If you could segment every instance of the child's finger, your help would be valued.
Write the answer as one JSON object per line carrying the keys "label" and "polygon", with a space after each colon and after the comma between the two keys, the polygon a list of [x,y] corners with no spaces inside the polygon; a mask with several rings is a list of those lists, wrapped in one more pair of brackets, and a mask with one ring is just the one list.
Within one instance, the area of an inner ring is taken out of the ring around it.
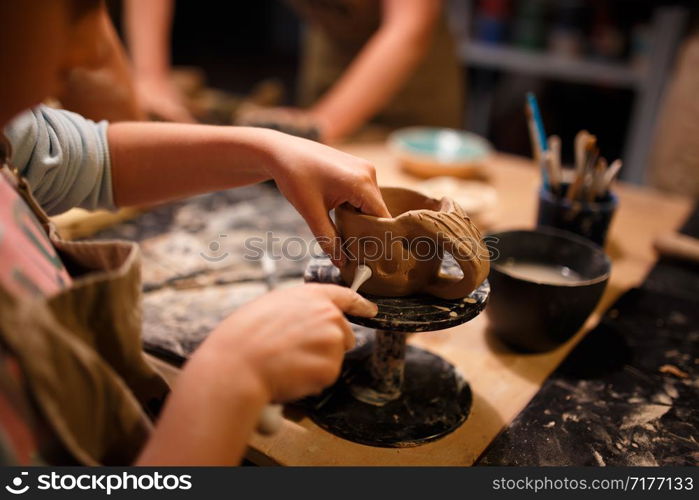
{"label": "child's finger", "polygon": [[323,206],[313,209],[309,213],[303,214],[308,224],[310,229],[314,235],[318,244],[325,253],[328,254],[335,265],[341,267],[344,263],[344,257],[341,250],[338,233],[336,227]]}
{"label": "child's finger", "polygon": [[391,217],[386,205],[381,195],[378,187],[370,186],[362,190],[362,192],[358,193],[358,198],[356,202],[351,204],[358,208],[362,213],[379,217]]}
{"label": "child's finger", "polygon": [[339,309],[348,314],[365,317],[372,317],[376,315],[378,311],[378,307],[375,303],[371,302],[348,288],[336,285],[320,285],[322,291]]}

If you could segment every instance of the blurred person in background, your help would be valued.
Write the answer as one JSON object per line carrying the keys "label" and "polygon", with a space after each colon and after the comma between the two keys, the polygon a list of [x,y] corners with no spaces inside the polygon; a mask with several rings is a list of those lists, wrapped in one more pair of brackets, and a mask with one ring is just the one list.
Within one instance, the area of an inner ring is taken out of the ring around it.
{"label": "blurred person in background", "polygon": [[137,98],[144,113],[157,119],[176,122],[191,123],[196,121],[192,114],[186,107],[184,97],[171,80],[171,35],[175,4],[173,0],[123,0],[123,27],[131,58]]}
{"label": "blurred person in background", "polygon": [[142,104],[137,96],[129,60],[123,45],[114,27],[106,9],[102,8],[99,12],[97,36],[102,40],[103,53],[99,64],[94,67],[76,67],[69,69],[64,85],[52,96],[53,104],[80,114],[85,117],[94,120],[124,121],[143,120],[147,116],[142,110]]}
{"label": "blurred person in background", "polygon": [[[263,125],[295,132],[328,142],[338,141],[352,134],[370,121],[389,128],[412,125],[461,127],[464,104],[464,87],[462,70],[454,43],[443,15],[444,2],[439,0],[287,0],[308,25],[302,47],[299,108],[250,109],[241,119],[241,123]],[[173,121],[187,121],[191,119],[170,79],[169,39],[174,7],[173,0],[125,0],[127,39],[134,64],[136,87],[144,110]]]}

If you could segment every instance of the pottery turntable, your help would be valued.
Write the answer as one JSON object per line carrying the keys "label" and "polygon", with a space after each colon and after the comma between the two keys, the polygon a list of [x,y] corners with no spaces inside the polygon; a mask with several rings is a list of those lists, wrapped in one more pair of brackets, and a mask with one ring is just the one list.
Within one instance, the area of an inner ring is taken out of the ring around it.
{"label": "pottery turntable", "polygon": [[[368,445],[387,447],[409,447],[435,440],[457,429],[468,417],[472,402],[470,386],[455,367],[439,356],[406,343],[408,334],[441,330],[467,322],[476,317],[485,307],[490,290],[489,282],[485,280],[466,297],[450,300],[422,294],[402,297],[380,297],[359,292],[378,305],[378,314],[372,318],[348,316],[349,322],[376,330],[373,334],[358,338],[356,347],[346,355],[339,380],[319,396],[305,399],[302,404],[314,422],[326,430],[345,439]],[[312,260],[304,275],[304,281],[343,284],[339,270],[326,258]],[[441,273],[456,276],[459,268],[455,261],[445,259]]]}

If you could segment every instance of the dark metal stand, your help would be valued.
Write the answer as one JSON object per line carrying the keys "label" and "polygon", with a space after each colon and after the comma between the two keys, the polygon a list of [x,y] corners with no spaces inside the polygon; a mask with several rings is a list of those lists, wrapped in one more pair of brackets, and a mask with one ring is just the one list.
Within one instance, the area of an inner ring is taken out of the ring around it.
{"label": "dark metal stand", "polygon": [[[349,440],[373,446],[394,447],[414,446],[440,438],[458,428],[467,418],[470,410],[472,398],[469,386],[454,366],[432,353],[406,344],[407,333],[439,330],[466,322],[478,315],[485,306],[489,292],[489,285],[487,280],[465,299],[445,300],[429,296],[416,296],[397,298],[365,296],[379,305],[379,314],[371,319],[348,316],[351,322],[376,328],[374,336],[347,355],[339,381],[317,397],[307,399],[303,402],[314,422],[330,432]],[[339,272],[328,260],[313,260],[306,271],[305,281],[340,283]]]}

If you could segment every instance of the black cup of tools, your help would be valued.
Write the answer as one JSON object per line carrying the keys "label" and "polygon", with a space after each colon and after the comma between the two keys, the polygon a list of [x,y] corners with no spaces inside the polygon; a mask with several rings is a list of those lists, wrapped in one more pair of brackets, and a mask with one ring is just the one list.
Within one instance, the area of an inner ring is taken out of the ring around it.
{"label": "black cup of tools", "polygon": [[[592,201],[572,200],[558,196],[548,189],[542,187],[539,192],[537,223],[539,227],[548,226],[568,231],[582,236],[601,246],[604,246],[610,224],[618,205],[618,198],[613,192],[609,191]],[[562,184],[564,190],[568,188],[568,184]]]}
{"label": "black cup of tools", "polygon": [[601,248],[588,240],[572,233],[552,228],[539,228],[535,230],[517,230],[491,234],[487,240],[493,257],[489,279],[493,291],[486,309],[490,332],[512,349],[528,352],[541,352],[553,349],[570,339],[583,325],[601,298],[609,278],[611,265],[608,258]]}

